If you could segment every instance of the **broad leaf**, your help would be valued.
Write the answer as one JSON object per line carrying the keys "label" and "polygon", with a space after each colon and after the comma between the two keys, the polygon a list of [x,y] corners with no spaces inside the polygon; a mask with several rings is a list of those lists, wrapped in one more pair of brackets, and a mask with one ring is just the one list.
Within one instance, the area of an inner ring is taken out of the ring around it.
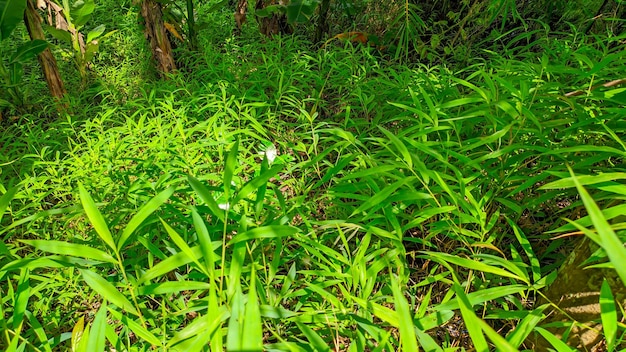
{"label": "broad leaf", "polygon": [[23,63],[34,58],[48,47],[48,41],[36,39],[21,45],[11,57],[10,64],[19,63]]}
{"label": "broad leaf", "polygon": [[26,0],[0,0],[0,40],[3,40],[9,37],[15,28],[23,19],[27,3]]}
{"label": "broad leaf", "polygon": [[138,316],[139,313],[127,298],[122,294],[110,283],[99,275],[89,270],[83,269],[79,269],[85,281],[93,290],[112,303],[126,311]]}

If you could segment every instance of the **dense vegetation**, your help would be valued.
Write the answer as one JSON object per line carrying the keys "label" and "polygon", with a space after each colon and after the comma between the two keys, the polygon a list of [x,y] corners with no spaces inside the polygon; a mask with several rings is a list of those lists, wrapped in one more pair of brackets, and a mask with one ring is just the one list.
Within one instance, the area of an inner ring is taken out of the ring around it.
{"label": "dense vegetation", "polygon": [[[59,1],[60,14],[72,13],[66,27],[43,26],[47,38],[33,41],[20,16],[11,18],[8,11],[28,1],[4,0],[0,2],[0,264],[0,351],[325,351],[586,350],[607,351],[626,349],[624,315],[626,271],[625,223],[626,37],[623,1],[380,1],[357,0],[250,2],[246,21],[237,27],[232,15],[242,5],[227,1],[159,1],[175,63],[165,72],[144,34],[143,1]],[[48,47],[56,58],[64,86],[56,96],[34,57]],[[289,33],[262,36],[268,18],[284,15]],[[579,307],[591,307],[591,313],[579,314]]]}

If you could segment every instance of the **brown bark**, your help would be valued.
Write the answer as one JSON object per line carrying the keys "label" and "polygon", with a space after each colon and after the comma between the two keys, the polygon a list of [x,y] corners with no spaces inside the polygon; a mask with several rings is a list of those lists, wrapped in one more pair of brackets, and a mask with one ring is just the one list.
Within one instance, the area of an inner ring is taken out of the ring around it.
{"label": "brown bark", "polygon": [[[291,34],[293,30],[287,21],[287,18],[285,14],[276,14],[276,13],[268,17],[256,17],[259,23],[260,31],[263,35],[270,37],[277,34]],[[265,8],[267,6],[276,4],[281,5],[286,5],[286,0],[273,0],[269,1],[265,0],[257,0],[255,8],[257,10]]]}
{"label": "brown bark", "polygon": [[[559,271],[557,279],[546,289],[545,295],[549,301],[557,305],[559,309],[554,308],[548,311],[549,317],[541,323],[570,322],[574,321],[581,323],[572,328],[567,340],[568,346],[575,347],[580,350],[595,351],[601,344],[603,339],[600,321],[600,306],[599,302],[601,286],[605,278],[609,282],[614,297],[623,307],[626,303],[626,289],[614,269],[584,269],[584,262],[597,250],[598,246],[586,237],[581,239]],[[542,339],[538,339],[534,350],[546,350],[550,345]],[[562,336],[567,329],[554,327],[547,329],[558,337]],[[548,303],[544,299],[539,304]]]}
{"label": "brown bark", "polygon": [[[47,83],[49,89],[52,96],[58,100],[62,100],[66,92],[58,67],[56,60],[49,48],[46,48],[43,52],[38,55],[38,59],[41,66],[43,74]],[[25,12],[25,21],[31,40],[40,39],[45,41],[45,35],[42,28],[41,23],[42,20],[37,11],[35,5],[31,0],[27,0],[27,8]]]}
{"label": "brown bark", "polygon": [[241,29],[246,20],[246,17],[248,2],[247,0],[239,0],[234,16],[236,26],[234,34],[236,35],[240,35],[241,33]]}
{"label": "brown bark", "polygon": [[145,22],[145,38],[149,41],[152,52],[157,64],[157,70],[166,78],[167,73],[172,73],[176,71],[176,67],[172,51],[172,46],[167,35],[162,15],[161,5],[153,0],[143,0],[141,3],[141,14]]}

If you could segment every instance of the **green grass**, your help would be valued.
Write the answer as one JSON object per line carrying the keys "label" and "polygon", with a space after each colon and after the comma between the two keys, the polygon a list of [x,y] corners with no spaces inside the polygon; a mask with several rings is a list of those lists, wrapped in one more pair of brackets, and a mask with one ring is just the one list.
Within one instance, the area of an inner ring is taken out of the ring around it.
{"label": "green grass", "polygon": [[[541,326],[546,306],[529,305],[554,277],[554,270],[563,263],[562,249],[572,246],[566,239],[549,240],[554,234],[579,230],[605,248],[603,255],[624,280],[623,225],[624,88],[597,89],[569,99],[564,94],[618,78],[626,64],[623,52],[610,46],[613,38],[580,38],[574,35],[543,36],[526,46],[540,52],[512,47],[462,67],[397,64],[369,48],[332,46],[315,52],[303,38],[286,37],[260,43],[253,32],[233,40],[218,20],[209,24],[218,34],[202,38],[203,52],[184,55],[181,72],[167,81],[156,81],[147,63],[147,55],[131,25],[135,18],[124,8],[113,14],[120,30],[103,45],[93,68],[96,83],[89,90],[70,94],[70,111],[56,116],[55,109],[25,111],[1,125],[0,216],[0,350],[13,351],[146,351],[150,350],[193,351],[362,351],[523,350],[528,337],[541,334],[557,349],[566,344]],[[625,330],[607,283],[600,298],[607,347],[619,348]]]}

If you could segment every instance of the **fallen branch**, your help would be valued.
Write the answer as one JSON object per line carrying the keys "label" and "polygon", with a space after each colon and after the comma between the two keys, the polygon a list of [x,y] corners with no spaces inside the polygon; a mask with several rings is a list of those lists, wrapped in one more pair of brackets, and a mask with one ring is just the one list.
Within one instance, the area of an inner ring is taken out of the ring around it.
{"label": "fallen branch", "polygon": [[602,87],[608,88],[612,87],[626,83],[626,78],[621,78],[623,79],[619,79],[615,80],[602,84],[597,85],[592,87],[588,90],[578,90],[570,92],[566,94],[565,93],[565,97],[570,97],[579,96],[596,89]]}

